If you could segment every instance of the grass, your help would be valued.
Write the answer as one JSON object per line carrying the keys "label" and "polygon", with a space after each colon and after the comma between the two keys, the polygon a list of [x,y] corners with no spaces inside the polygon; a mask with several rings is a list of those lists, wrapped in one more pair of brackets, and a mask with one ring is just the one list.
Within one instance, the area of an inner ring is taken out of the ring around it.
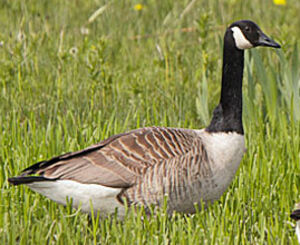
{"label": "grass", "polygon": [[[295,202],[299,200],[300,124],[300,93],[299,50],[300,2],[296,0],[287,0],[287,6],[276,6],[270,1],[225,1],[221,0],[205,1],[102,1],[72,1],[2,0],[0,4],[1,41],[0,54],[0,167],[0,244],[202,244],[297,244],[289,214]],[[241,18],[254,20],[270,35],[284,47],[280,50],[258,49],[246,52],[244,84],[244,126],[248,150],[232,184],[219,201],[191,216],[176,214],[169,218],[163,212],[142,221],[143,210],[138,210],[135,216],[131,211],[122,223],[114,217],[102,220],[96,219],[89,220],[87,215],[70,208],[61,206],[23,187],[12,187],[8,185],[7,178],[18,174],[24,168],[35,162],[66,152],[82,149],[111,135],[139,127],[154,125],[175,127],[202,128],[209,122],[213,108],[217,105],[220,89],[222,38],[225,27],[233,21]],[[89,24],[89,19],[101,6],[103,11]],[[144,7],[141,11],[134,11],[134,4],[142,3]]]}

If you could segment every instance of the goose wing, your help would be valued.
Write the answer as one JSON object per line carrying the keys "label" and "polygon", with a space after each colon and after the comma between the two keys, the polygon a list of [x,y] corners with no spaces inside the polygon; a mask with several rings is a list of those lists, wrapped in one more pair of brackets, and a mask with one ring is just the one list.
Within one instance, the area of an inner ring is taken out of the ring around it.
{"label": "goose wing", "polygon": [[13,184],[19,184],[30,183],[35,181],[52,180],[73,180],[81,183],[94,184],[117,188],[126,188],[132,186],[135,182],[137,177],[141,176],[147,168],[159,162],[179,156],[183,155],[190,151],[197,136],[196,131],[186,129],[150,127],[134,130],[126,133],[113,136],[99,143],[80,151],[69,153],[55,157],[47,161],[43,161],[35,164],[24,170],[20,176],[8,179]]}

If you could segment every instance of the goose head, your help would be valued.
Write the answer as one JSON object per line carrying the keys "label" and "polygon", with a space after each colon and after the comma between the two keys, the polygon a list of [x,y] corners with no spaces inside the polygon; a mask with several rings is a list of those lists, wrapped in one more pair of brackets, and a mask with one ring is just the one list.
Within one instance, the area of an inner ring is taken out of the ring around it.
{"label": "goose head", "polygon": [[296,204],[295,209],[290,216],[291,218],[297,221],[300,221],[300,202]]}
{"label": "goose head", "polygon": [[290,217],[296,221],[296,236],[297,234],[299,245],[300,243],[300,203],[296,204],[295,210],[294,210],[290,216]]}
{"label": "goose head", "polygon": [[225,36],[226,40],[226,36],[232,40],[233,40],[235,47],[240,50],[243,50],[259,46],[264,46],[276,48],[280,48],[280,45],[263,33],[259,26],[255,23],[249,20],[241,20],[235,22],[231,24],[227,30]]}

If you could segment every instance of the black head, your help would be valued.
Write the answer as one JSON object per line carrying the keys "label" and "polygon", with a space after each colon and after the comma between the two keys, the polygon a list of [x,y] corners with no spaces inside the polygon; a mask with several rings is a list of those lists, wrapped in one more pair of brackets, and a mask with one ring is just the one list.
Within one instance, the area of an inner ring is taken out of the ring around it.
{"label": "black head", "polygon": [[242,20],[234,22],[227,30],[232,32],[233,39],[237,48],[241,50],[248,49],[253,47],[262,46],[266,46],[276,48],[280,48],[280,45],[263,33],[259,26],[253,22],[249,20]]}
{"label": "black head", "polygon": [[300,220],[300,210],[297,210],[293,211],[293,212],[290,216],[291,218],[297,221]]}
{"label": "black head", "polygon": [[292,213],[290,216],[291,218],[297,221],[300,221],[300,203],[298,203],[297,205],[296,203],[296,208]]}

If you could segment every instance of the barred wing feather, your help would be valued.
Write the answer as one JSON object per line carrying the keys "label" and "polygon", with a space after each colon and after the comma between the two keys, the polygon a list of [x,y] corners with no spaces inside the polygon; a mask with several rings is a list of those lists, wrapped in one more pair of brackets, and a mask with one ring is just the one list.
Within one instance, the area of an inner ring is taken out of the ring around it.
{"label": "barred wing feather", "polygon": [[187,153],[192,149],[195,139],[199,139],[197,135],[193,130],[184,129],[152,127],[134,130],[123,134],[116,135],[81,151],[66,154],[53,158],[48,161],[38,163],[24,170],[22,176],[27,176],[33,174],[37,174],[47,179],[72,180],[82,183],[91,184],[97,184],[109,187],[120,188],[126,188],[132,186],[140,176],[144,174],[146,169],[160,162],[175,158],[183,155]]}

